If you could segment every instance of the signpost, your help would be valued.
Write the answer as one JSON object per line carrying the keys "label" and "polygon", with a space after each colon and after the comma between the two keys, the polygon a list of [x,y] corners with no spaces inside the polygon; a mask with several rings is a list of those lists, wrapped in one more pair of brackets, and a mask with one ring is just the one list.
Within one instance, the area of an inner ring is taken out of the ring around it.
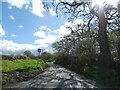
{"label": "signpost", "polygon": [[38,50],[38,56],[40,56],[40,54],[42,51],[42,49],[38,48],[37,52]]}

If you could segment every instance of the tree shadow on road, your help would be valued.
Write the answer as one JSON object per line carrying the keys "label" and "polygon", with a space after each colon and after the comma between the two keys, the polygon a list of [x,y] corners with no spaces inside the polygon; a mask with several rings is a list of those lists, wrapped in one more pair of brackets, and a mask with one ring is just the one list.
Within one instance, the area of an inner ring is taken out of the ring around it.
{"label": "tree shadow on road", "polygon": [[102,86],[98,87],[100,86],[98,85],[94,82],[90,80],[84,78],[79,75],[78,75],[75,73],[66,69],[61,67],[62,66],[51,64],[49,64],[50,66],[45,72],[39,75],[35,78],[28,81],[24,83],[24,82],[14,87],[10,87],[13,88],[19,88],[20,90],[26,88],[32,88],[34,90],[34,88],[36,88],[35,90],[40,89],[44,90],[45,89],[64,89],[69,88],[71,90],[71,89],[73,90],[78,89],[82,90],[80,89],[85,89],[92,88],[90,89],[96,88],[97,88],[97,89],[101,87]]}

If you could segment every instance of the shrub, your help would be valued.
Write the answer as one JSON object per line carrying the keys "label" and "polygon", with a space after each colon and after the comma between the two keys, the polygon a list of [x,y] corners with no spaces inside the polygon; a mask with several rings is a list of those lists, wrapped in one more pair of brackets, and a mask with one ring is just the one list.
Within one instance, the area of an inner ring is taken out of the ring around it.
{"label": "shrub", "polygon": [[54,57],[51,53],[45,52],[44,51],[40,57],[42,60],[46,61],[50,61],[54,60]]}
{"label": "shrub", "polygon": [[2,60],[14,60],[14,56],[4,55],[2,55]]}
{"label": "shrub", "polygon": [[29,57],[32,59],[33,59],[37,60],[38,58],[38,56],[33,56],[33,55]]}
{"label": "shrub", "polygon": [[28,57],[26,56],[22,55],[24,56],[19,55],[18,56],[14,56],[15,60],[20,59],[26,59]]}

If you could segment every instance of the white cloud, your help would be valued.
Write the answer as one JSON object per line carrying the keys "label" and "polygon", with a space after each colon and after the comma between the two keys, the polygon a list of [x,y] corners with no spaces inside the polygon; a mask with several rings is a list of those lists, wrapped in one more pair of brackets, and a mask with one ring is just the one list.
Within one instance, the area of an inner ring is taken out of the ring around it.
{"label": "white cloud", "polygon": [[52,35],[47,35],[49,36],[45,36],[47,37],[43,39],[39,39],[35,41],[35,44],[51,44],[56,40],[56,36]]}
{"label": "white cloud", "polygon": [[37,46],[29,44],[19,44],[12,41],[4,40],[0,40],[1,45],[0,46],[0,50],[2,50],[2,54],[10,54],[8,55],[13,54],[22,54],[25,50],[29,50],[33,52],[34,54],[36,50],[37,52],[37,48],[40,46]]}
{"label": "white cloud", "polygon": [[83,25],[84,24],[83,20],[79,19],[76,19],[74,22],[74,24],[82,24]]}
{"label": "white cloud", "polygon": [[54,30],[53,32],[58,34],[60,38],[61,37],[65,35],[70,34],[70,30],[65,27],[72,25],[70,22],[66,22],[65,24],[60,26],[59,29]]}
{"label": "white cloud", "polygon": [[[52,31],[51,29],[46,26],[41,26],[39,29],[39,31],[35,32],[33,35],[41,38],[36,40],[35,39],[34,43],[40,45],[42,47],[48,47],[49,46],[61,37],[63,36],[71,33],[71,31],[67,28],[66,27],[70,26],[74,23],[66,22],[65,24],[60,26],[60,28]],[[76,22],[78,22],[77,20]],[[42,30],[44,31],[41,31]],[[51,33],[48,33],[49,32]]]}
{"label": "white cloud", "polygon": [[15,34],[11,34],[11,37],[16,37],[16,35]]}
{"label": "white cloud", "polygon": [[43,11],[44,12],[45,11],[44,6],[42,2],[42,0],[7,0],[7,4],[8,2],[10,6],[7,8],[11,9],[13,5],[14,6],[18,8],[24,8],[29,11],[35,15],[40,17],[44,17]]}
{"label": "white cloud", "polygon": [[33,35],[38,37],[45,38],[46,38],[46,35],[44,31],[38,31],[33,34]]}
{"label": "white cloud", "polygon": [[42,47],[46,47],[50,45],[56,41],[57,37],[58,36],[53,35],[50,35],[46,36],[46,38],[42,39],[40,39],[35,40],[35,42],[33,43],[41,45]]}
{"label": "white cloud", "polygon": [[48,51],[51,53],[53,53],[53,51],[52,47],[46,45],[46,47],[41,45],[37,45],[27,44],[19,44],[12,41],[6,40],[0,40],[0,45],[1,43],[0,48],[1,51],[0,54],[7,55],[12,55],[10,54],[18,55],[23,54],[24,51],[29,50],[35,55],[38,55],[37,49],[39,48],[43,49],[43,52]]}
{"label": "white cloud", "polygon": [[8,9],[12,9],[12,6],[8,6]]}
{"label": "white cloud", "polygon": [[41,48],[42,47],[43,48],[44,46],[44,48],[49,46],[48,45],[44,40],[45,39],[38,39],[34,41],[35,44],[39,44]]}
{"label": "white cloud", "polygon": [[[96,6],[94,5],[99,5],[100,7],[101,4],[109,4],[115,6],[113,7],[117,7],[117,5],[119,1],[120,0],[110,0],[112,1],[108,0],[98,0],[100,1],[96,0],[92,0],[92,7]],[[104,2],[105,3],[103,3],[103,2]]]}
{"label": "white cloud", "polygon": [[57,37],[58,36],[52,35],[48,35],[45,39],[46,42],[51,44],[56,41]]}
{"label": "white cloud", "polygon": [[56,12],[52,9],[54,8],[49,8],[49,11],[52,16],[56,16]]}
{"label": "white cloud", "polygon": [[17,27],[20,29],[24,28],[23,27],[23,25],[18,25]]}
{"label": "white cloud", "polygon": [[59,29],[54,30],[52,31],[60,36],[58,37],[62,37],[63,36],[71,33],[71,29],[70,31],[67,27],[70,27],[68,26],[73,27],[77,24],[79,24],[83,25],[85,23],[81,20],[79,19],[76,19],[73,23],[69,22],[67,22],[63,25],[60,26]]}
{"label": "white cloud", "polygon": [[[69,26],[73,26],[77,24],[83,24],[83,21],[78,19],[76,20],[74,21],[76,22],[70,23],[71,22],[66,22],[65,24],[60,26],[58,29],[54,30],[52,30],[46,26],[41,26],[38,31],[34,33],[34,36],[40,37],[40,38],[34,41],[34,43],[40,45],[40,47],[46,48],[46,49],[51,51],[53,50],[48,48],[51,48],[52,43],[53,43],[57,40],[59,40],[62,36],[67,35],[71,33],[71,29],[70,31],[67,27]],[[49,32],[51,33],[48,33]]]}
{"label": "white cloud", "polygon": [[59,34],[59,36],[63,36],[69,34],[70,34],[70,30],[69,30],[64,26],[59,26],[61,27],[57,30]]}
{"label": "white cloud", "polygon": [[39,30],[37,31],[32,35],[42,38],[46,38],[47,36],[45,35],[52,33],[52,30],[46,26],[41,26],[37,29]]}
{"label": "white cloud", "polygon": [[46,26],[41,26],[40,25],[39,30],[52,32],[52,30]]}
{"label": "white cloud", "polygon": [[46,30],[47,28],[47,26],[40,26],[39,30]]}
{"label": "white cloud", "polygon": [[2,25],[0,23],[0,36],[4,36],[5,35],[5,31],[3,29]]}
{"label": "white cloud", "polygon": [[12,21],[16,21],[15,20],[14,16],[10,15],[9,16]]}
{"label": "white cloud", "polygon": [[52,30],[46,26],[41,26],[37,29],[39,30],[32,35],[36,36],[41,38],[36,40],[35,39],[34,43],[37,44],[41,45],[41,47],[47,47],[53,43],[54,41],[55,43],[55,39],[56,40],[58,36],[54,35],[53,36],[54,32],[52,32]]}
{"label": "white cloud", "polygon": [[32,0],[32,13],[38,16],[43,17],[44,17],[43,12],[44,11],[45,11],[44,7],[41,0]]}
{"label": "white cloud", "polygon": [[22,8],[26,3],[27,5],[28,0],[7,0],[8,3],[12,6],[14,6],[18,8]]}

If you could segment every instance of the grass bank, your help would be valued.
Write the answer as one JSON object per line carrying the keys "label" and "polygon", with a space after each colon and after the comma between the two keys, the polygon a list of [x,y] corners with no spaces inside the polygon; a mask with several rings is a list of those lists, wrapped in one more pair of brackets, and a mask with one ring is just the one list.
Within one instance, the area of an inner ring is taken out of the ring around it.
{"label": "grass bank", "polygon": [[46,63],[41,60],[17,60],[13,61],[7,60],[3,60],[2,63],[2,69],[0,71],[2,71],[2,84],[5,85],[11,83],[21,82],[24,81],[28,80],[34,77],[42,72],[46,69],[47,65]]}
{"label": "grass bank", "polygon": [[65,63],[60,63],[56,62],[56,64],[58,64],[62,66],[75,72],[86,77],[86,78],[91,79],[102,85],[107,86],[105,87],[110,87],[119,88],[120,86],[120,72],[116,71],[118,70],[113,69],[107,70],[97,66],[90,66],[92,67],[85,65],[86,66],[81,66],[78,62],[78,64],[71,63],[73,64]]}

